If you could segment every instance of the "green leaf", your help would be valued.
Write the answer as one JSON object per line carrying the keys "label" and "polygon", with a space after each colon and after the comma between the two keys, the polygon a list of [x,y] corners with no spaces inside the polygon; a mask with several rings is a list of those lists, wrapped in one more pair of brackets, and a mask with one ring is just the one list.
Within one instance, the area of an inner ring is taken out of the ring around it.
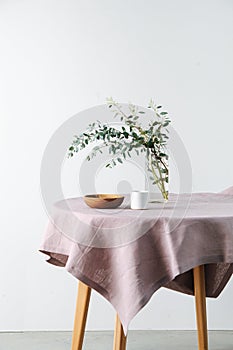
{"label": "green leaf", "polygon": [[169,113],[165,112],[162,112],[159,114],[163,115],[167,115]]}
{"label": "green leaf", "polygon": [[121,158],[117,158],[118,162],[123,163],[123,162]]}
{"label": "green leaf", "polygon": [[144,111],[140,111],[137,113],[144,114],[146,113]]}
{"label": "green leaf", "polygon": [[74,149],[74,147],[72,146],[68,149],[71,151],[75,150]]}

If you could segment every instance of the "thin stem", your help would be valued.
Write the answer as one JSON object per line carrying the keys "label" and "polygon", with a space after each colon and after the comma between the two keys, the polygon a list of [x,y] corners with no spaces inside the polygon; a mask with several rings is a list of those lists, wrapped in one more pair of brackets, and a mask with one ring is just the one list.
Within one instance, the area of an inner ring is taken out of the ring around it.
{"label": "thin stem", "polygon": [[161,184],[162,190],[162,192],[164,199],[168,200],[168,197],[166,189],[165,190],[164,179],[163,181],[161,170],[159,165],[158,162],[156,162],[160,177]]}
{"label": "thin stem", "polygon": [[153,175],[156,181],[157,186],[158,186],[162,194],[164,199],[167,200],[168,200],[168,194],[165,188],[164,181],[162,177],[162,175],[160,167],[158,163],[158,161],[156,161],[156,169],[157,167],[159,174],[159,178],[157,175],[154,169],[152,161],[152,156],[153,155],[149,154],[149,164]]}
{"label": "thin stem", "polygon": [[165,169],[168,175],[168,169],[166,165],[163,161],[161,157],[159,156],[157,156],[155,148],[153,146],[152,151],[153,153],[156,159],[157,159],[161,162]]}
{"label": "thin stem", "polygon": [[149,162],[150,168],[154,177],[154,178],[156,182],[156,184],[159,188],[162,194],[162,188],[159,180],[160,180],[155,171],[152,163],[151,153],[149,156]]}

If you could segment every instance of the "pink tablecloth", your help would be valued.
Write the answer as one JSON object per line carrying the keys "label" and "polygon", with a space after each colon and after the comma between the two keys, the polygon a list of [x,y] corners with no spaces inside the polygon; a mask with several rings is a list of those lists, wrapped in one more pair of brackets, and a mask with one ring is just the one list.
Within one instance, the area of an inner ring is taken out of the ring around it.
{"label": "pink tablecloth", "polygon": [[49,255],[49,262],[55,265],[64,267],[74,276],[99,292],[112,304],[118,313],[126,333],[130,321],[149,300],[155,291],[163,286],[189,294],[193,294],[193,283],[192,268],[199,265],[205,264],[207,297],[217,297],[227,283],[233,272],[233,194],[209,194],[193,194],[191,198],[187,195],[171,196],[171,201],[164,205],[157,203],[151,203],[147,211],[133,211],[123,205],[122,210],[94,210],[86,206],[81,198],[68,199],[55,204],[52,218],[46,233],[40,250],[44,253]]}

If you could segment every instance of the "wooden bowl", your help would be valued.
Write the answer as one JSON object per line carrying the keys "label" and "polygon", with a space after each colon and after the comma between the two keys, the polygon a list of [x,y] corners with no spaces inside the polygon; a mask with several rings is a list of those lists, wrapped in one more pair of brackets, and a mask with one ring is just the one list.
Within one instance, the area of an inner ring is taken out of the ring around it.
{"label": "wooden bowl", "polygon": [[105,209],[111,209],[116,208],[121,205],[124,199],[124,196],[115,194],[92,194],[90,195],[85,195],[83,198],[85,202],[88,206],[92,208]]}

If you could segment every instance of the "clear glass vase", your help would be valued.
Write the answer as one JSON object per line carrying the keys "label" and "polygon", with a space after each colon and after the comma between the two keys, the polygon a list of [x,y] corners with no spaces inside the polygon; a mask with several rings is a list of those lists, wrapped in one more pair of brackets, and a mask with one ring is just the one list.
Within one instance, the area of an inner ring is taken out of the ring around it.
{"label": "clear glass vase", "polygon": [[168,157],[169,156],[165,155],[164,156],[159,158],[160,159],[154,157],[150,152],[147,156],[146,162],[147,174],[147,186],[150,193],[150,200],[153,200],[168,201],[169,195],[168,186],[169,176],[168,161]]}

